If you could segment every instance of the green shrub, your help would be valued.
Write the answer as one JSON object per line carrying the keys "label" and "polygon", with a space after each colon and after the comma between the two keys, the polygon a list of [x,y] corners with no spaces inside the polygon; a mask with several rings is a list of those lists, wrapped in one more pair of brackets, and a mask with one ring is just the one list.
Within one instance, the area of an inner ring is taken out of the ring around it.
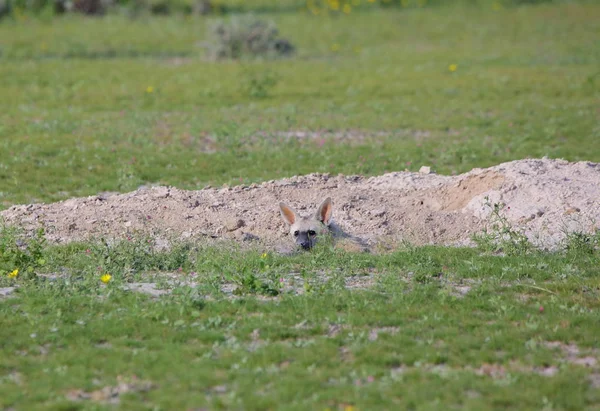
{"label": "green shrub", "polygon": [[252,16],[235,16],[230,19],[217,22],[209,28],[209,40],[207,46],[208,56],[213,59],[239,59],[245,57],[258,57],[269,58],[292,55],[295,48],[288,40],[278,37],[279,32],[274,22],[258,19]]}

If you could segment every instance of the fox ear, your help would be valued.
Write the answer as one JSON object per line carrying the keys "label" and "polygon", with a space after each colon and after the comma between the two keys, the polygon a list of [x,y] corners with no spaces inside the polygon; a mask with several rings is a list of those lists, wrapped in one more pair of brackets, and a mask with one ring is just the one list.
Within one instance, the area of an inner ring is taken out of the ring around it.
{"label": "fox ear", "polygon": [[280,202],[279,205],[282,218],[288,225],[293,225],[295,222],[297,218],[295,211],[284,203]]}
{"label": "fox ear", "polygon": [[332,215],[332,205],[331,198],[327,197],[319,207],[316,213],[316,219],[321,222],[327,226],[330,224]]}

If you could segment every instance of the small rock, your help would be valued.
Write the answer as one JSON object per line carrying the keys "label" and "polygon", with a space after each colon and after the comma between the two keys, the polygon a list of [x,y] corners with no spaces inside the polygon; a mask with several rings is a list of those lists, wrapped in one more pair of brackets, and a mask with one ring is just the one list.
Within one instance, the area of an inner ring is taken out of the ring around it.
{"label": "small rock", "polygon": [[123,287],[125,290],[147,294],[153,297],[158,297],[162,295],[167,294],[171,291],[163,289],[157,289],[157,284],[153,283],[129,283]]}
{"label": "small rock", "polygon": [[132,224],[131,221],[126,221],[124,224],[125,227],[131,227]]}
{"label": "small rock", "polygon": [[589,379],[592,387],[596,389],[600,388],[600,373],[594,373],[589,376]]}
{"label": "small rock", "polygon": [[170,196],[170,189],[166,187],[152,187],[151,197],[157,199],[162,198],[166,198]]}
{"label": "small rock", "polygon": [[431,168],[428,166],[423,166],[419,169],[419,173],[426,174],[430,174],[431,172]]}
{"label": "small rock", "polygon": [[385,209],[380,209],[376,210],[373,210],[370,214],[376,217],[380,217],[386,214],[386,213]]}
{"label": "small rock", "polygon": [[7,297],[8,297],[12,294],[13,294],[16,289],[16,287],[3,287],[5,288],[0,288],[0,298]]}
{"label": "small rock", "polygon": [[464,296],[472,289],[470,288],[472,287],[464,285],[466,286],[456,286],[455,288],[458,293],[462,296]]}
{"label": "small rock", "polygon": [[576,207],[568,207],[563,214],[565,215],[569,215],[571,214],[580,212],[580,209]]}
{"label": "small rock", "polygon": [[256,241],[260,239],[259,237],[253,234],[249,233],[243,233],[242,237],[242,241],[246,241],[247,242],[252,241]]}
{"label": "small rock", "polygon": [[572,360],[571,363],[579,365],[589,367],[594,367],[597,363],[597,359],[591,356],[585,356],[587,357],[577,358]]}
{"label": "small rock", "polygon": [[223,394],[227,392],[227,387],[224,385],[219,385],[212,387],[211,391],[212,390],[215,393],[219,394]]}
{"label": "small rock", "polygon": [[234,231],[244,226],[245,226],[245,221],[241,219],[237,219],[233,218],[235,219],[230,219],[226,221],[225,226],[228,231]]}

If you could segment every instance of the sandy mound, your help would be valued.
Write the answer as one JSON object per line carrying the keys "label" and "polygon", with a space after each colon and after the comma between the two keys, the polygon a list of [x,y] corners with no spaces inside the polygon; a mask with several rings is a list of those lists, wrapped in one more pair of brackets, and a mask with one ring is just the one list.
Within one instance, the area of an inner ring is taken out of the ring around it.
{"label": "sandy mound", "polygon": [[459,176],[444,176],[431,173],[396,172],[369,178],[358,176],[335,176],[316,174],[244,186],[185,191],[170,187],[142,188],[127,194],[104,194],[83,198],[76,198],[53,204],[35,204],[14,206],[0,214],[8,224],[19,225],[29,232],[44,224],[49,241],[61,243],[98,237],[125,238],[137,233],[149,234],[161,241],[170,238],[232,239],[247,242],[259,241],[268,248],[277,248],[290,243],[278,210],[278,201],[285,201],[304,214],[312,213],[324,197],[331,196],[334,203],[334,219],[343,231],[372,245],[380,241],[393,243],[402,239],[417,244],[468,244],[472,234],[479,232],[490,223],[491,203],[500,202],[507,204],[502,212],[514,227],[523,230],[534,244],[547,248],[556,247],[568,231],[592,232],[600,228],[600,164],[585,162],[571,163],[561,160],[529,159],[506,163],[486,169],[475,169]]}

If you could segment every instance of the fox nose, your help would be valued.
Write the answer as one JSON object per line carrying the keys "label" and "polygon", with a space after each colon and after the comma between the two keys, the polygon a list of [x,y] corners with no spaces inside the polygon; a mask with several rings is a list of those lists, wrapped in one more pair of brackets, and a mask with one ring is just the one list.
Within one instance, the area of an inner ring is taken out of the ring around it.
{"label": "fox nose", "polygon": [[300,244],[303,249],[307,250],[311,248],[311,246],[310,241],[305,241]]}

